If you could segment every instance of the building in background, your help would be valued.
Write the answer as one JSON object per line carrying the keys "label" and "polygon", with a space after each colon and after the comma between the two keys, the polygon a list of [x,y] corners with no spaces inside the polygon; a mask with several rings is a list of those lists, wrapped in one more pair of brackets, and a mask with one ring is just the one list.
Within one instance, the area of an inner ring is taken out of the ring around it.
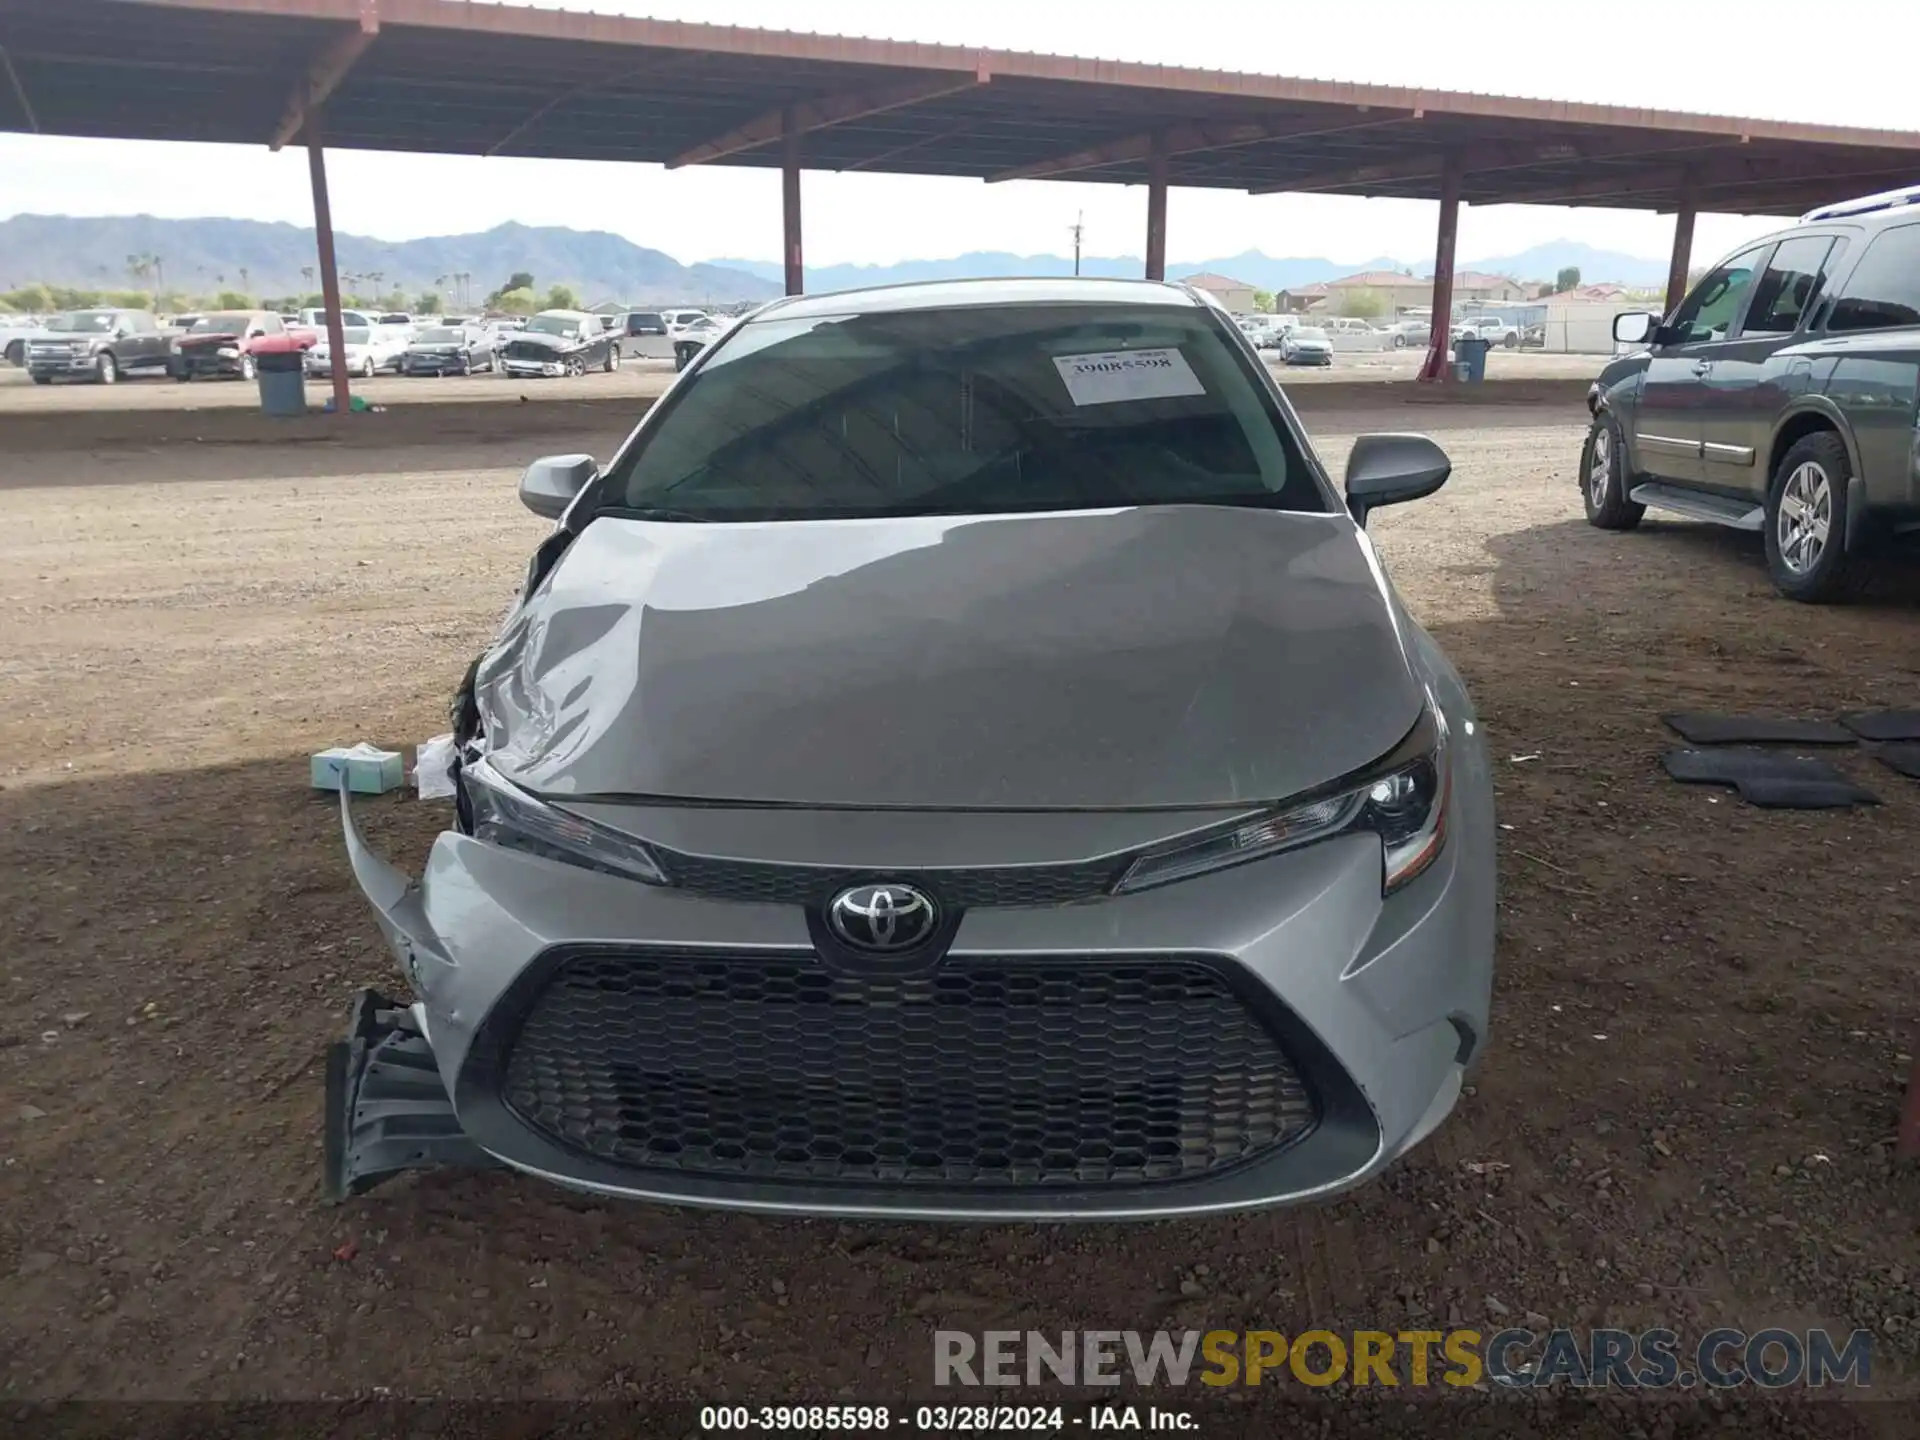
{"label": "building in background", "polygon": [[[1425,311],[1431,307],[1433,277],[1401,271],[1365,271],[1338,278],[1321,287],[1308,287],[1288,293],[1297,297],[1315,289],[1323,293],[1306,308],[1319,313],[1342,315],[1374,311],[1365,317],[1386,322],[1410,311]],[[1511,277],[1472,271],[1457,271],[1453,299],[1457,308],[1522,301],[1528,298],[1529,288]]]}
{"label": "building in background", "polygon": [[1254,313],[1255,308],[1254,299],[1256,287],[1246,282],[1210,272],[1202,272],[1181,278],[1182,282],[1210,293],[1229,313],[1240,314]]}

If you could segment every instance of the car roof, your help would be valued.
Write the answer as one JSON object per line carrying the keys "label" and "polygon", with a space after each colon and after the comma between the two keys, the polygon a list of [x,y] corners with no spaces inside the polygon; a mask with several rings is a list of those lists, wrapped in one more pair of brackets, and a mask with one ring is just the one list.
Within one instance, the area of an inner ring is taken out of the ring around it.
{"label": "car roof", "polygon": [[538,316],[562,316],[575,319],[589,319],[597,321],[600,317],[583,311],[559,309],[550,309],[538,312]]}
{"label": "car roof", "polygon": [[1189,286],[1155,281],[1072,277],[941,280],[864,288],[817,295],[792,296],[770,302],[754,315],[755,320],[777,317],[788,319],[1008,304],[1080,303],[1113,305],[1208,306],[1210,302]]}

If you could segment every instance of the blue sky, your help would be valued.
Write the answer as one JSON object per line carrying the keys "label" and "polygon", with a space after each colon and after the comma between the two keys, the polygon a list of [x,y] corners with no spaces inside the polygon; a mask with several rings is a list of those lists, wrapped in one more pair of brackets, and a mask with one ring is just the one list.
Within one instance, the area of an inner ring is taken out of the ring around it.
{"label": "blue sky", "polygon": [[[1727,6],[1693,0],[1520,3],[1516,0],[1375,0],[1363,5],[1306,6],[1295,0],[1183,0],[1178,6],[1111,0],[1101,6],[984,0],[953,6],[885,0],[579,0],[546,6],[1274,73],[1890,128],[1920,128],[1911,79],[1912,4],[1858,0],[1821,12],[1781,0]],[[390,240],[486,228],[506,220],[610,229],[688,262],[722,255],[766,259],[778,256],[779,204],[776,172],[338,152],[330,162],[336,225]],[[1001,185],[911,176],[809,174],[804,182],[809,263],[882,262],[984,249],[1062,253],[1080,211],[1092,254],[1140,254],[1145,204],[1142,188],[1030,181]],[[311,223],[304,155],[251,148],[92,141],[0,135],[0,213],[206,215],[209,196],[243,197],[251,217]],[[1182,261],[1247,250],[1358,261],[1383,253],[1418,262],[1431,256],[1434,207],[1425,202],[1176,190],[1170,199],[1169,256]],[[1468,208],[1463,218],[1462,257],[1509,253],[1561,236],[1649,257],[1666,254],[1672,220],[1633,212],[1520,207]],[[1699,222],[1696,260],[1778,223],[1714,215]],[[573,203],[584,193],[597,197],[590,215]]]}

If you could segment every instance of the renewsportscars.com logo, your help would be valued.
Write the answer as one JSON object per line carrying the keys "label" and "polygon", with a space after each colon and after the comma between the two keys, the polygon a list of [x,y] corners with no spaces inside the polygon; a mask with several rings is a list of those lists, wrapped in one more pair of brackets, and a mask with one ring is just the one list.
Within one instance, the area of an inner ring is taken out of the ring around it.
{"label": "renewsportscars.com logo", "polygon": [[1486,1382],[1512,1387],[1726,1388],[1849,1385],[1863,1388],[1871,1383],[1872,1334],[1859,1329],[1838,1340],[1824,1330],[1711,1330],[1689,1344],[1675,1330],[1555,1329],[1543,1333],[1517,1328],[1488,1333],[1471,1329],[1341,1332],[1309,1330],[1290,1336],[1277,1331],[1036,1331],[934,1332],[934,1383],[941,1386],[1118,1385],[1129,1379],[1138,1386],[1301,1384],[1306,1386],[1471,1387]]}

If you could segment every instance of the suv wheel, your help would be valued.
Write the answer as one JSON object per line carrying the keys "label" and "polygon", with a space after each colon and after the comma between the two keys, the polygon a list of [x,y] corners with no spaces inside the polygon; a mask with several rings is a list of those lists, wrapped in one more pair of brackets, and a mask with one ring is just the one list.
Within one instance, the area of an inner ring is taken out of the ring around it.
{"label": "suv wheel", "polygon": [[604,365],[605,373],[614,373],[620,368],[621,356],[617,346],[610,346]]}
{"label": "suv wheel", "polygon": [[1638,525],[1645,513],[1645,506],[1628,498],[1624,437],[1617,422],[1610,414],[1602,413],[1595,417],[1582,453],[1581,484],[1586,516],[1590,524],[1605,530],[1628,530]]}
{"label": "suv wheel", "polygon": [[245,354],[240,357],[239,370],[239,378],[244,382],[252,382],[257,376],[257,364],[252,354]]}
{"label": "suv wheel", "polygon": [[109,352],[103,352],[97,356],[94,367],[96,380],[102,385],[113,385],[119,377],[116,358]]}
{"label": "suv wheel", "polygon": [[1854,588],[1860,572],[1859,559],[1846,553],[1847,487],[1853,468],[1840,436],[1829,431],[1803,437],[1786,452],[1776,468],[1767,494],[1765,544],[1768,567],[1776,588],[1786,597],[1810,604],[1845,598]]}

